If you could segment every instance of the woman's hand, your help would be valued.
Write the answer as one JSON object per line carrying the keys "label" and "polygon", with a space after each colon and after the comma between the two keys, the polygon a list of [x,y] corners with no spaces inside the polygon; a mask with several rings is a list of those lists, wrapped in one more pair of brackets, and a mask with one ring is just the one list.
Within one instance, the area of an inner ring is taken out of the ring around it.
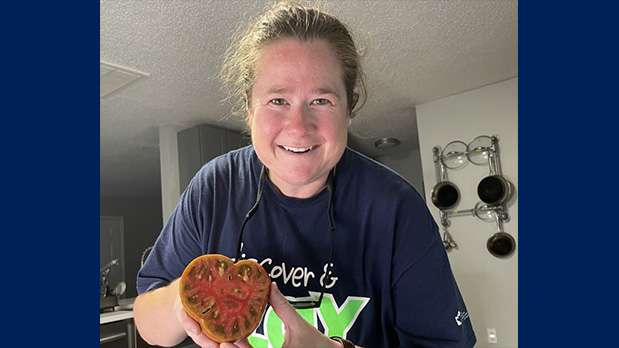
{"label": "woman's hand", "polygon": [[302,318],[293,307],[281,293],[278,288],[275,282],[272,282],[271,286],[269,302],[275,312],[285,325],[285,339],[282,348],[295,348],[299,347],[308,348],[312,348],[341,347],[341,344],[331,339],[324,335]]}
{"label": "woman's hand", "polygon": [[208,338],[201,330],[199,323],[192,319],[185,311],[182,305],[179,297],[178,297],[175,304],[175,311],[177,319],[189,337],[199,346],[203,348],[251,348],[246,338],[245,338],[234,343],[222,343],[220,344]]}
{"label": "woman's hand", "polygon": [[[281,293],[276,284],[272,281],[269,302],[275,312],[285,325],[285,339],[282,348],[295,348],[299,347],[308,348],[318,348],[341,347],[340,343],[332,340],[318,331],[316,328],[303,319]],[[208,338],[201,330],[200,325],[187,314],[183,308],[179,296],[175,304],[175,311],[177,319],[189,337],[198,345],[203,348],[251,348],[246,338],[233,343],[217,343]]]}

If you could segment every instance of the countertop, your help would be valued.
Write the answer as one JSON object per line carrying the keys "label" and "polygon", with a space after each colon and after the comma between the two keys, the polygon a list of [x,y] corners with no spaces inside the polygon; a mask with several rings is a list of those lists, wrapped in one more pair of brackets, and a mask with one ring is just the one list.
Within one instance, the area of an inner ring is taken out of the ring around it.
{"label": "countertop", "polygon": [[136,298],[128,298],[126,299],[119,299],[119,305],[115,307],[115,311],[111,312],[100,313],[100,325],[118,321],[129,319],[133,318],[133,303]]}

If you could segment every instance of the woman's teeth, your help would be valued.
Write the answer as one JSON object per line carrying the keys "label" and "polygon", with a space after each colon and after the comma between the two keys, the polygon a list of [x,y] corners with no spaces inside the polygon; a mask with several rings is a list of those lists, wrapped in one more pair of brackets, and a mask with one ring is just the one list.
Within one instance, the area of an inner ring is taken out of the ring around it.
{"label": "woman's teeth", "polygon": [[281,147],[288,151],[296,153],[303,153],[312,150],[313,146],[307,147],[293,147],[282,145],[281,146]]}

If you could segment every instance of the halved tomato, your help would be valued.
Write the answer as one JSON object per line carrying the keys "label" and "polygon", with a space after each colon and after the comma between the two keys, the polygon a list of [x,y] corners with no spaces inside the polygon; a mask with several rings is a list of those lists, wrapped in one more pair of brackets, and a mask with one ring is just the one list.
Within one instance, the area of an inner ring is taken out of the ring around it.
{"label": "halved tomato", "polygon": [[211,339],[219,343],[236,341],[249,335],[255,330],[259,323],[268,301],[270,285],[270,279],[265,269],[255,261],[249,260],[242,260],[236,263],[224,255],[216,254],[208,254],[196,258],[186,267],[180,279],[179,290],[182,304],[187,314],[199,323],[203,332]]}

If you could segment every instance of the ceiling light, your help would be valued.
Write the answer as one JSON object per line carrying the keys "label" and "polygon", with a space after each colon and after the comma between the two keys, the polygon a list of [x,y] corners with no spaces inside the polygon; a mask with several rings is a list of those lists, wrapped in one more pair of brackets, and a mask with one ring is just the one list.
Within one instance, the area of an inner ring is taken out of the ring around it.
{"label": "ceiling light", "polygon": [[389,137],[384,137],[386,138],[382,138],[375,141],[374,146],[378,149],[385,149],[392,148],[398,146],[401,142],[397,138]]}

